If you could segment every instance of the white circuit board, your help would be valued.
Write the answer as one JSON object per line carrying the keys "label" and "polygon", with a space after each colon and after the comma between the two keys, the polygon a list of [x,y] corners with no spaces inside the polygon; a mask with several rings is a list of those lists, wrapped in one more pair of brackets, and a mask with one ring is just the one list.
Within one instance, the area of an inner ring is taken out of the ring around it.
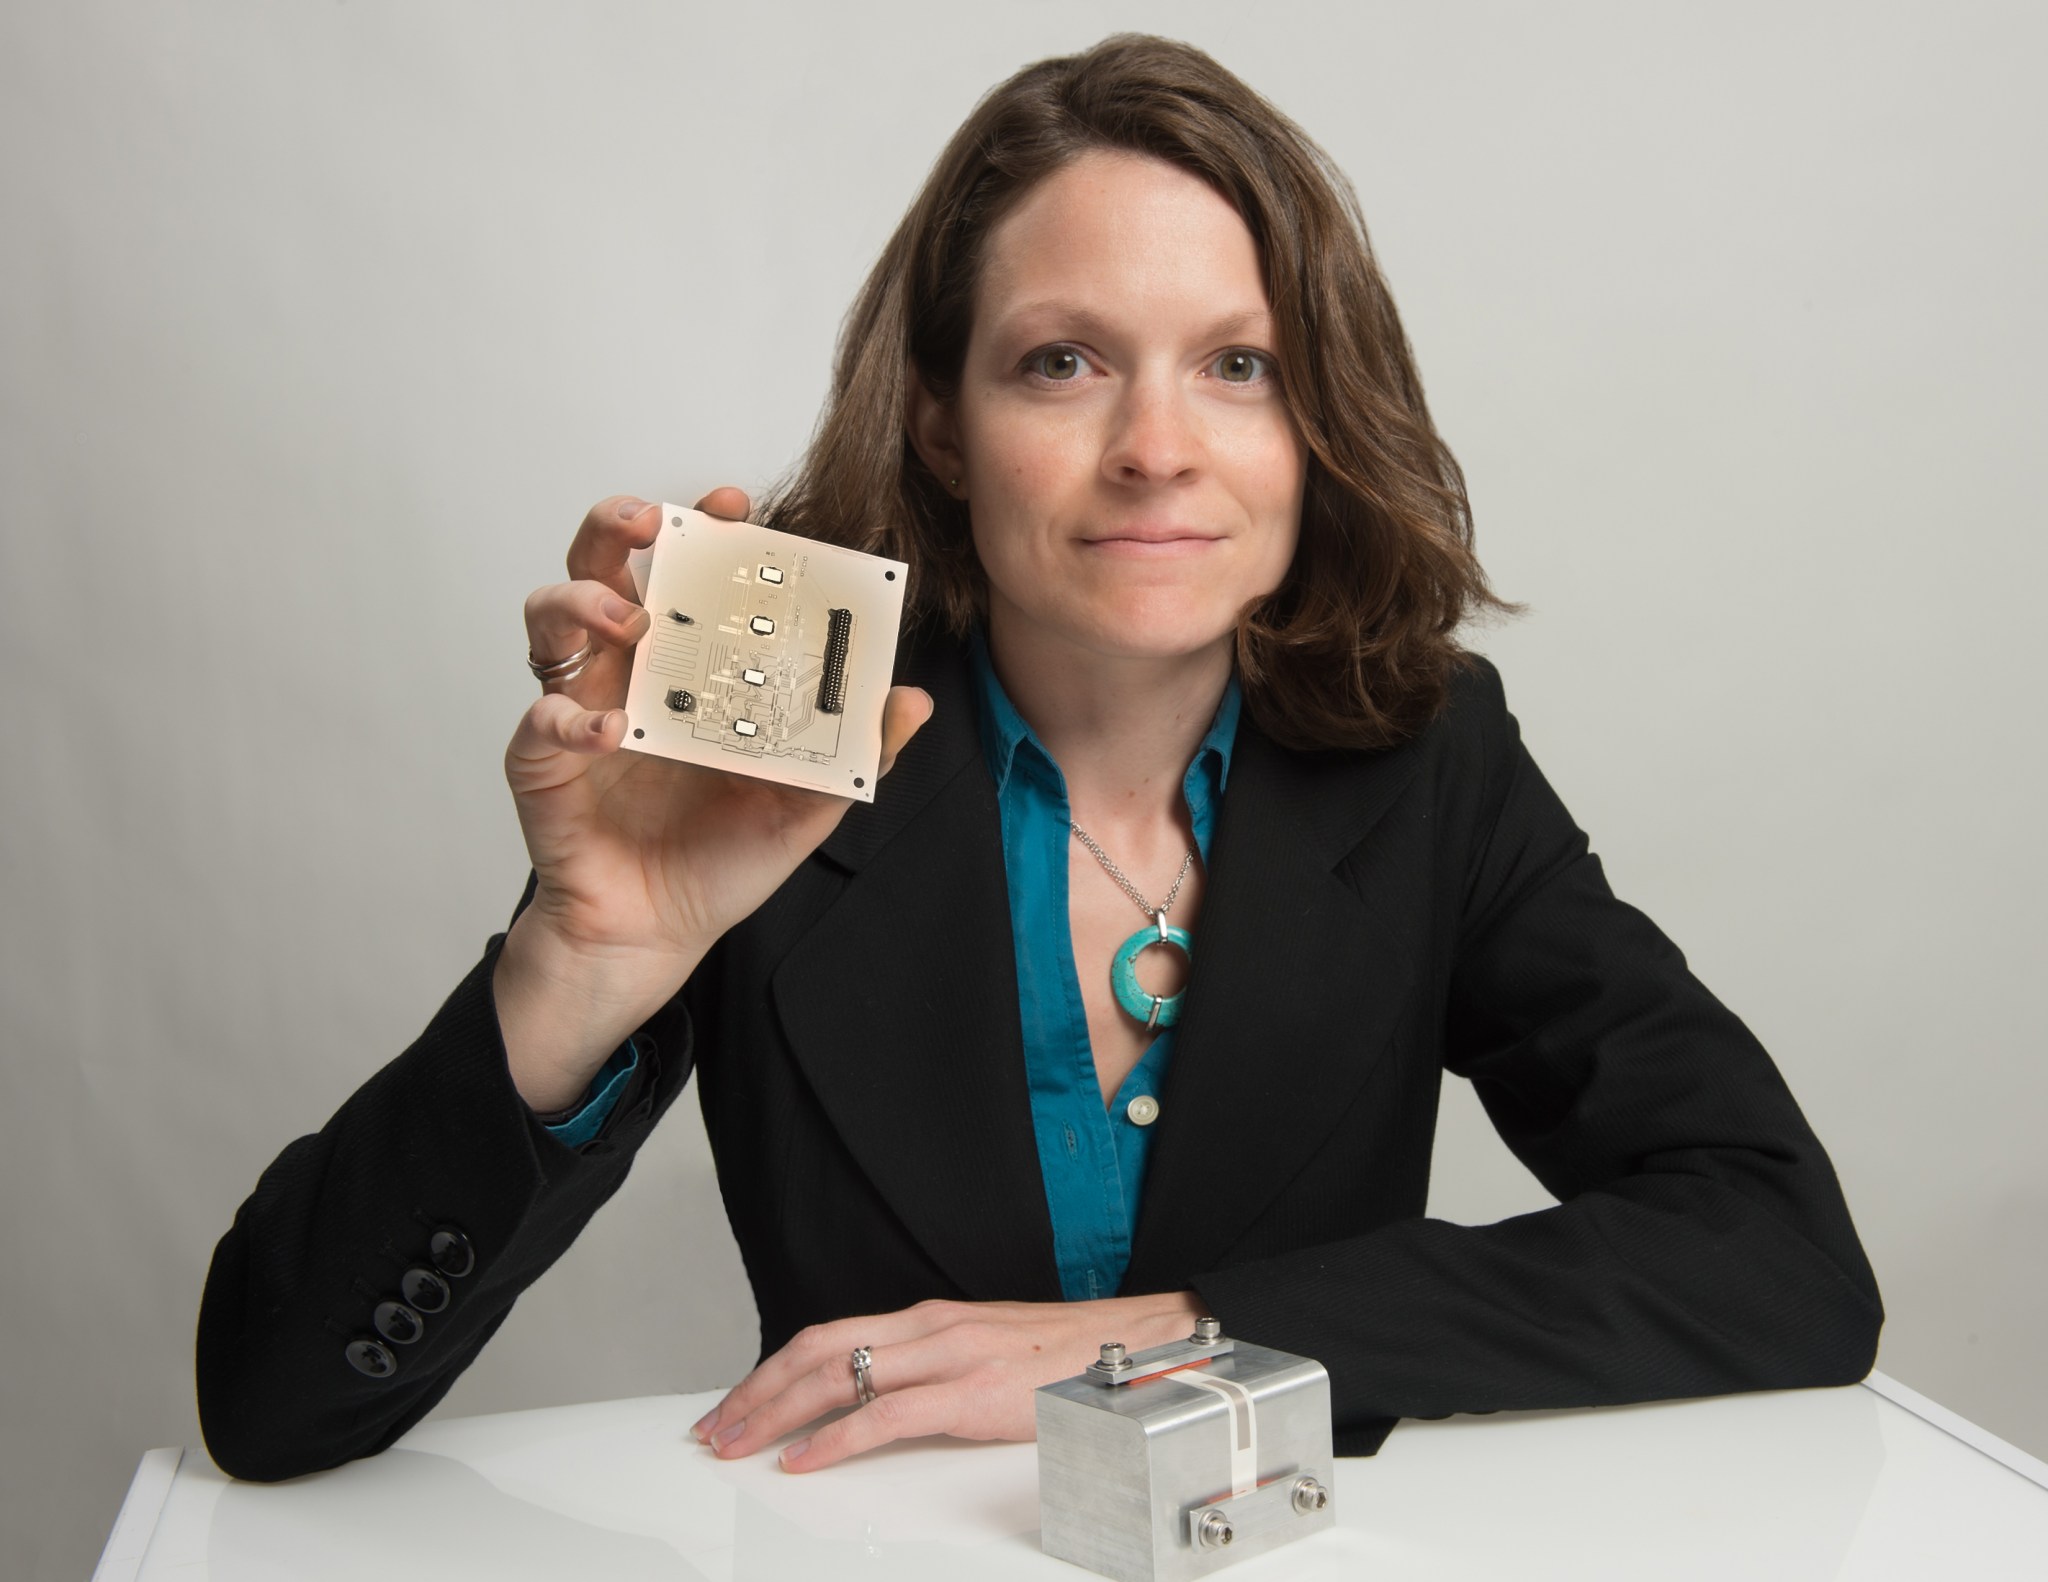
{"label": "white circuit board", "polygon": [[893,672],[907,567],[902,563],[666,504],[655,544],[628,557],[628,565],[653,624],[636,647],[627,701],[626,748],[864,801],[873,801],[880,755],[883,706]]}

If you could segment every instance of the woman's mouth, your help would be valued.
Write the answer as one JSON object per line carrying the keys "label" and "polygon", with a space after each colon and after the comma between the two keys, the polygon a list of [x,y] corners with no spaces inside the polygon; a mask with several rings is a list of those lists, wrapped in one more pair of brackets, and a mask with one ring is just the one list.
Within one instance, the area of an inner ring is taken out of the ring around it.
{"label": "woman's mouth", "polygon": [[1101,553],[1151,558],[1198,553],[1220,541],[1219,536],[1190,527],[1169,524],[1139,523],[1085,539],[1088,548]]}

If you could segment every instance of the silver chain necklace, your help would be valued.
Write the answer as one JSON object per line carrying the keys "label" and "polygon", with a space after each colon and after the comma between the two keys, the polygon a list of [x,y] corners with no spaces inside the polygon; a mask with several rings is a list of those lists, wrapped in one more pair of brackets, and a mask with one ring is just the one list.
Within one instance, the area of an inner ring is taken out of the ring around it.
{"label": "silver chain necklace", "polygon": [[1155,909],[1094,839],[1070,819],[1070,829],[1153,924],[1126,939],[1115,954],[1111,966],[1112,989],[1120,1007],[1135,1019],[1144,1020],[1148,1032],[1176,1023],[1186,991],[1166,997],[1151,994],[1138,983],[1134,962],[1141,951],[1156,944],[1177,947],[1192,965],[1192,939],[1188,931],[1167,924],[1166,913],[1176,900],[1197,856],[1190,849],[1166,898]]}
{"label": "silver chain necklace", "polygon": [[1186,877],[1191,870],[1196,854],[1191,850],[1187,853],[1178,875],[1164,901],[1155,907],[1143,896],[1098,843],[1070,819],[1070,829],[1147,917],[1156,917],[1169,909],[1177,898]]}

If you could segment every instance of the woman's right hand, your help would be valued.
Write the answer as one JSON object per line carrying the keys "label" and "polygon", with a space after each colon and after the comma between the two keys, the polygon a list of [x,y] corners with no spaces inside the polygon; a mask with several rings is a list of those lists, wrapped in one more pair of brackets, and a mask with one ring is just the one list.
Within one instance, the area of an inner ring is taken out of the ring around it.
{"label": "woman's right hand", "polygon": [[[510,931],[495,971],[494,992],[513,1080],[530,1107],[545,1112],[572,1104],[613,1049],[671,997],[720,935],[753,912],[834,829],[850,800],[622,750],[633,647],[650,625],[626,565],[627,552],[653,543],[661,524],[656,504],[616,496],[590,510],[567,555],[570,581],[536,590],[525,602],[530,655],[541,665],[569,657],[589,642],[590,659],[572,681],[550,683],[521,720],[506,754],[506,772],[539,885]],[[881,772],[931,713],[931,698],[916,688],[894,687],[885,703]],[[723,487],[697,503],[708,514],[744,521],[751,505],[742,490]]]}

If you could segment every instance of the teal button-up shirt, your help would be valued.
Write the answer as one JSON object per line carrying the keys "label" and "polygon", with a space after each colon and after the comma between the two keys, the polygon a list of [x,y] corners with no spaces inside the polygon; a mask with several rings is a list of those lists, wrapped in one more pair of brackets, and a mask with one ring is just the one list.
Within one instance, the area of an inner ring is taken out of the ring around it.
{"label": "teal button-up shirt", "polygon": [[[1152,1128],[1130,1119],[1129,1106],[1140,1095],[1158,1099],[1175,1038],[1171,1028],[1159,1031],[1105,1110],[1093,1059],[1069,922],[1070,807],[1063,773],[1007,697],[978,632],[970,646],[983,748],[998,791],[1026,1063],[1033,1119],[1063,1292],[1070,1301],[1115,1295],[1128,1265]],[[1201,859],[1207,865],[1216,814],[1226,783],[1242,700],[1234,676],[1182,782]],[[1086,970],[1108,974],[1110,961],[1086,963]],[[1133,933],[1145,924],[1135,905],[1131,907]]]}

